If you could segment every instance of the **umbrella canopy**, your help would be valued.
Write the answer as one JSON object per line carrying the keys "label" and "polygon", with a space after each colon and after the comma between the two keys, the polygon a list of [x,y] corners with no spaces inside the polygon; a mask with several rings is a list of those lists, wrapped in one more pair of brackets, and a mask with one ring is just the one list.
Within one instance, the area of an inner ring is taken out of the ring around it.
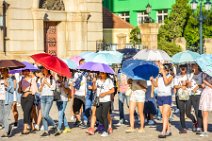
{"label": "umbrella canopy", "polygon": [[97,54],[94,52],[87,51],[85,52],[80,53],[80,55],[79,56],[85,59],[86,59],[86,57],[92,54]]}
{"label": "umbrella canopy", "polygon": [[78,67],[79,65],[79,61],[84,58],[81,57],[79,56],[74,56],[69,59],[77,64]]}
{"label": "umbrella canopy", "polygon": [[150,80],[148,79],[152,76],[155,77],[157,76],[159,72],[159,68],[152,62],[149,62],[141,60],[126,60],[125,62],[124,60],[121,71],[124,73],[130,78],[134,80]]}
{"label": "umbrella canopy", "polygon": [[134,48],[125,48],[123,49],[118,49],[117,51],[123,54],[123,60],[127,60],[127,59],[131,58],[141,50]]}
{"label": "umbrella canopy", "polygon": [[158,50],[144,49],[140,51],[132,58],[135,59],[150,61],[163,61],[170,62],[172,60],[170,56],[165,52],[166,51],[160,50],[156,49]]}
{"label": "umbrella canopy", "polygon": [[200,56],[196,61],[198,65],[199,65],[203,72],[207,74],[212,77],[212,55],[210,54],[211,55],[207,54],[209,55],[204,54],[202,56],[201,54],[201,58]]}
{"label": "umbrella canopy", "polygon": [[109,54],[107,53],[114,55],[115,56],[120,60],[124,59],[123,58],[123,53],[121,53],[117,51],[100,51],[97,53],[104,53]]}
{"label": "umbrella canopy", "polygon": [[19,73],[23,71],[24,70],[26,70],[35,71],[39,69],[32,64],[28,62],[22,62],[25,66],[26,67],[12,70],[9,71],[10,75],[11,74]]}
{"label": "umbrella canopy", "polygon": [[195,52],[194,52],[187,50],[186,51],[180,52],[174,55],[172,58],[173,63],[178,64],[179,64],[194,63],[196,59],[200,57],[201,55]]}
{"label": "umbrella canopy", "polygon": [[77,63],[69,59],[62,59],[70,69],[76,69],[78,65],[76,64]]}
{"label": "umbrella canopy", "polygon": [[94,62],[87,62],[83,64],[78,67],[77,69],[84,70],[93,71],[98,72],[102,72],[111,74],[115,74],[114,70],[109,66],[106,64]]}
{"label": "umbrella canopy", "polygon": [[122,62],[122,58],[120,58],[112,54],[108,53],[95,53],[97,54],[93,54],[93,55],[86,58],[85,59],[86,62],[93,62],[102,63],[110,65],[115,64],[120,64]]}
{"label": "umbrella canopy", "polygon": [[0,60],[0,69],[4,68],[13,69],[23,68],[26,66],[24,64],[16,60]]}
{"label": "umbrella canopy", "polygon": [[35,62],[36,62],[42,65],[47,69],[51,70],[57,73],[62,76],[65,76],[70,78],[71,77],[71,73],[68,67],[62,60],[55,56],[49,55],[51,54],[44,53],[40,53],[38,54],[32,55],[31,58],[33,58]]}

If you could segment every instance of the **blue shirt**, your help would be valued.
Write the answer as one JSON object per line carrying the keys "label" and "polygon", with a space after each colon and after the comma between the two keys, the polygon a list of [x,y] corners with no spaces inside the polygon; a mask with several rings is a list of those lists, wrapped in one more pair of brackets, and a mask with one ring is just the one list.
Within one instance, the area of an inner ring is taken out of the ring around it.
{"label": "blue shirt", "polygon": [[5,105],[12,104],[14,100],[14,99],[13,95],[15,90],[14,87],[14,82],[15,78],[14,77],[10,77],[6,80],[8,80],[9,85],[6,89],[5,101]]}

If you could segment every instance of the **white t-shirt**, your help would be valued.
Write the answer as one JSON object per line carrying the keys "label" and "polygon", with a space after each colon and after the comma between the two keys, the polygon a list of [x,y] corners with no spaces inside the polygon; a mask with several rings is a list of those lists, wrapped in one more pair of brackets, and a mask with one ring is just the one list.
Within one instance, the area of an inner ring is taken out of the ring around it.
{"label": "white t-shirt", "polygon": [[[173,84],[172,81],[169,85],[165,85],[164,81],[162,76],[159,76],[158,79],[158,96],[171,96],[172,94],[172,88]],[[171,75],[169,74],[167,74],[167,77],[171,77]]]}
{"label": "white t-shirt", "polygon": [[[78,96],[85,96],[86,94],[87,83],[85,75],[84,77],[83,75],[82,80],[80,85],[80,89],[79,90],[75,89],[75,95]],[[78,77],[83,73],[81,72],[76,72],[74,75],[74,83],[76,81]]]}
{"label": "white t-shirt", "polygon": [[2,78],[0,81],[0,100],[5,100],[5,96],[6,92],[5,89],[4,80]]}
{"label": "white t-shirt", "polygon": [[[41,96],[52,96],[55,94],[53,92],[56,88],[56,83],[54,77],[53,79],[53,76],[51,80],[49,76],[47,79],[47,82],[52,86],[48,87],[49,86],[45,84],[43,87],[42,91],[41,92]],[[43,78],[42,81],[43,82],[45,78]]]}
{"label": "white t-shirt", "polygon": [[185,75],[177,75],[174,79],[174,83],[175,87],[177,85],[183,86],[182,85],[185,81],[189,80],[189,75],[187,74]]}
{"label": "white t-shirt", "polygon": [[[203,74],[201,71],[198,75],[192,74],[191,77],[191,89],[192,91],[197,85],[201,85],[203,82]],[[203,89],[201,88],[199,88],[194,94],[193,91],[190,93],[193,95],[200,95],[202,93]]]}
{"label": "white t-shirt", "polygon": [[[97,96],[99,97],[100,94],[106,92],[107,92],[114,87],[113,81],[111,79],[107,78],[104,82],[99,79],[96,81],[97,91]],[[108,95],[104,96],[104,97],[99,99],[100,102],[107,102],[111,101],[111,96],[109,95]]]}

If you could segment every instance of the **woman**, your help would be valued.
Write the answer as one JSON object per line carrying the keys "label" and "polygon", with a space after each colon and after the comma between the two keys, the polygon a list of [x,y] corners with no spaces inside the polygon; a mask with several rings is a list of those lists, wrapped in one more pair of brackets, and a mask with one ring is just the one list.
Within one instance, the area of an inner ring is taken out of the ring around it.
{"label": "woman", "polygon": [[0,121],[3,125],[4,129],[4,132],[2,136],[0,137],[9,137],[11,136],[12,128],[10,124],[10,114],[12,106],[13,101],[14,99],[13,94],[15,90],[14,83],[15,85],[15,81],[14,77],[10,77],[8,71],[8,69],[2,69],[1,71],[2,77],[0,79]]}
{"label": "woman", "polygon": [[108,113],[110,112],[111,104],[111,94],[115,93],[114,92],[114,86],[113,81],[109,78],[108,77],[106,73],[100,72],[100,79],[97,79],[97,80],[94,86],[94,90],[96,90],[97,94],[98,99],[99,97],[99,103],[96,103],[96,117],[98,121],[104,125],[104,131],[101,136],[104,137],[108,136],[109,123],[108,120]]}
{"label": "woman", "polygon": [[133,80],[130,82],[128,83],[131,83],[132,87],[132,91],[133,91],[130,97],[130,104],[129,108],[130,118],[130,128],[125,132],[130,133],[135,131],[134,128],[134,119],[135,121],[134,114],[136,106],[138,109],[138,113],[140,117],[140,123],[141,125],[139,130],[137,131],[140,133],[144,133],[144,115],[143,111],[144,109],[145,95],[147,87],[147,85],[146,81],[138,80]]}
{"label": "woman", "polygon": [[29,134],[30,132],[28,128],[28,127],[30,124],[33,129],[33,127],[31,119],[31,115],[32,109],[34,102],[34,95],[37,91],[37,87],[35,79],[31,78],[29,70],[23,70],[22,73],[23,77],[21,81],[19,83],[19,92],[22,93],[21,101],[21,105],[23,110],[24,116],[24,125],[23,129],[22,134]]}
{"label": "woman", "polygon": [[191,93],[190,99],[191,101],[191,105],[189,109],[191,109],[191,107],[193,107],[195,112],[195,117],[197,120],[197,126],[196,124],[197,128],[194,130],[196,130],[196,134],[200,134],[202,131],[202,114],[200,110],[199,111],[199,107],[200,97],[203,90],[202,88],[203,80],[203,74],[200,70],[199,66],[196,64],[192,64],[192,69],[193,73],[191,75],[190,81]]}
{"label": "woman", "polygon": [[203,111],[202,112],[203,120],[203,131],[205,131],[201,133],[200,136],[205,137],[203,136],[208,136],[207,132],[208,130],[208,112],[211,111],[212,111],[212,101],[211,103],[212,99],[212,77],[206,74],[204,74],[203,79],[203,85],[204,89],[201,96],[200,101],[199,110]]}
{"label": "woman", "polygon": [[60,93],[60,99],[62,99],[56,102],[56,103],[59,113],[59,117],[57,131],[55,134],[55,136],[59,136],[62,132],[61,129],[62,131],[62,124],[64,124],[65,128],[64,133],[67,133],[71,131],[66,118],[65,113],[66,108],[68,101],[68,93],[69,95],[68,83],[64,77],[58,75],[58,79],[56,83],[56,91]]}
{"label": "woman", "polygon": [[169,118],[171,114],[172,95],[172,84],[173,76],[169,73],[171,69],[171,64],[165,64],[163,65],[159,63],[160,73],[158,77],[155,82],[153,77],[150,78],[150,80],[152,83],[154,87],[158,87],[157,102],[159,106],[160,112],[162,113],[162,117],[163,127],[161,134],[157,137],[162,138],[166,138],[166,136],[170,136],[171,134],[171,133],[169,125]]}
{"label": "woman", "polygon": [[44,128],[44,131],[42,135],[41,135],[42,137],[49,136],[48,128],[48,124],[49,125],[53,126],[53,129],[55,129],[57,128],[54,121],[52,119],[49,114],[50,111],[53,103],[54,97],[54,91],[56,88],[56,84],[55,80],[51,74],[50,71],[45,68],[42,68],[42,72],[44,76],[42,80],[41,84],[39,88],[39,90],[41,94],[41,105],[42,117],[43,115],[42,120]]}
{"label": "woman", "polygon": [[[197,122],[195,118],[191,113],[191,110],[189,108],[191,104],[190,98],[190,94],[188,86],[189,76],[187,73],[187,66],[185,65],[181,65],[180,68],[180,73],[175,79],[175,85],[174,87],[177,91],[177,95],[176,99],[178,104],[178,107],[180,111],[180,119],[182,130],[180,130],[179,134],[187,133],[187,131],[185,121],[185,115],[186,113],[187,117],[191,119],[193,123],[193,127],[194,129],[197,123]],[[182,99],[179,94],[181,93],[184,93],[185,96],[186,94],[188,98],[186,99]]]}
{"label": "woman", "polygon": [[[35,99],[34,103],[36,107],[38,115],[37,116],[37,120],[35,126],[35,128],[38,132],[40,129],[40,127],[42,119],[41,104],[41,96],[40,92],[37,92],[35,95]],[[38,78],[36,80],[37,86],[39,88],[42,82],[43,78],[44,77],[42,72],[40,71],[42,70],[38,70],[34,72],[36,77]]]}

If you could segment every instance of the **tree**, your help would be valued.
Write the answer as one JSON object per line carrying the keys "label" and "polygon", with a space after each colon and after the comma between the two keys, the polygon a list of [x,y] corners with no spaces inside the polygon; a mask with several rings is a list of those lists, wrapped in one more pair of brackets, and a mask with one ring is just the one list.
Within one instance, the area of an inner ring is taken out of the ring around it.
{"label": "tree", "polygon": [[137,26],[131,30],[130,35],[130,42],[135,48],[135,45],[140,44],[141,44],[141,35],[140,30],[138,26]]}
{"label": "tree", "polygon": [[[191,14],[188,21],[184,32],[184,36],[187,42],[187,48],[190,50],[198,52],[199,50],[199,39],[200,41],[199,32],[199,23],[198,19],[199,15],[199,7],[198,10],[195,12],[191,13]],[[203,15],[205,15],[205,18],[203,26],[203,38],[212,38],[212,11],[208,12],[203,9]]]}
{"label": "tree", "polygon": [[[159,30],[158,40],[158,44],[159,48],[164,50],[170,54],[176,53],[182,50],[174,43],[175,39],[179,37],[183,37],[184,33],[184,30],[186,26],[186,24],[190,15],[190,8],[188,5],[189,0],[176,0],[176,3],[172,6],[172,10],[169,15],[167,19],[165,20],[164,25],[161,26]],[[167,48],[166,46],[167,44]],[[171,52],[172,51],[174,52]]]}

